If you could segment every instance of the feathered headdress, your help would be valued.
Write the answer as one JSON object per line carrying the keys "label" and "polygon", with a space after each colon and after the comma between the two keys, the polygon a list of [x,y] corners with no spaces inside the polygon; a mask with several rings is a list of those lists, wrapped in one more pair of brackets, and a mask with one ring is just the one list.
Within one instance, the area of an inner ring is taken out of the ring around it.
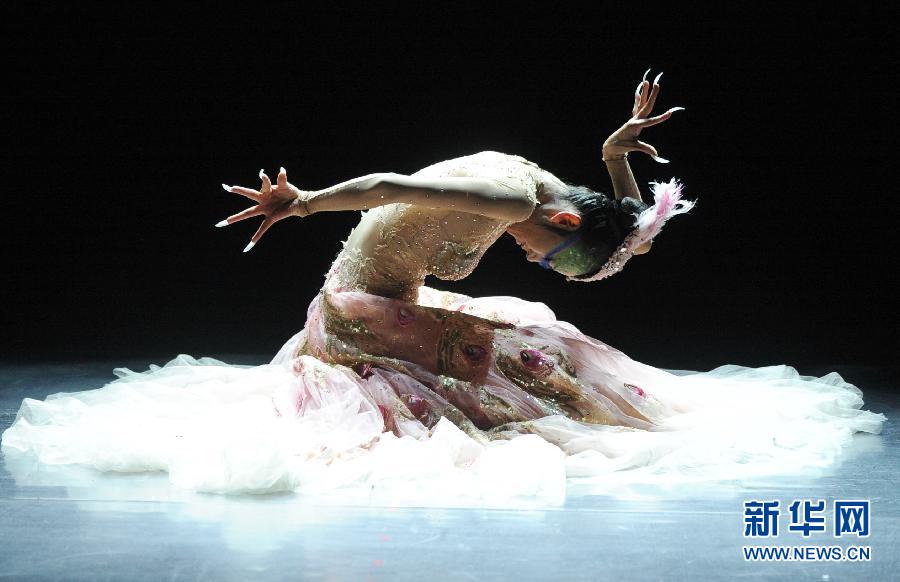
{"label": "feathered headdress", "polygon": [[696,201],[681,200],[683,185],[673,177],[668,183],[656,182],[650,182],[654,196],[654,204],[643,211],[638,215],[632,231],[612,254],[609,259],[599,271],[587,278],[580,278],[576,276],[566,276],[567,280],[572,281],[587,282],[599,280],[610,276],[620,271],[633,254],[635,249],[654,238],[661,230],[666,221],[674,215],[688,212],[695,205]]}

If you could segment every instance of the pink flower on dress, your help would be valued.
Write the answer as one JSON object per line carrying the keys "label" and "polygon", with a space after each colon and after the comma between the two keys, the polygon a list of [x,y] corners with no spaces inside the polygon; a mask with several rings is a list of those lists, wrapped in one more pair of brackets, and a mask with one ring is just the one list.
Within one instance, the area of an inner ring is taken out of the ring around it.
{"label": "pink flower on dress", "polygon": [[537,371],[547,373],[553,370],[553,362],[540,351],[532,348],[528,348],[520,350],[520,358],[524,366],[530,370]]}
{"label": "pink flower on dress", "polygon": [[352,368],[358,375],[364,379],[367,379],[373,375],[372,369],[372,365],[369,361],[368,362],[355,364]]}
{"label": "pink flower on dress", "polygon": [[474,344],[467,344],[463,349],[465,356],[474,363],[478,363],[484,360],[487,353],[484,347]]}
{"label": "pink flower on dress", "polygon": [[397,311],[397,319],[400,326],[407,326],[414,322],[415,318],[415,314],[410,310],[405,307],[400,307]]}
{"label": "pink flower on dress", "polygon": [[420,397],[412,394],[408,394],[402,399],[406,401],[407,407],[417,419],[421,419],[428,413],[428,406],[426,400]]}

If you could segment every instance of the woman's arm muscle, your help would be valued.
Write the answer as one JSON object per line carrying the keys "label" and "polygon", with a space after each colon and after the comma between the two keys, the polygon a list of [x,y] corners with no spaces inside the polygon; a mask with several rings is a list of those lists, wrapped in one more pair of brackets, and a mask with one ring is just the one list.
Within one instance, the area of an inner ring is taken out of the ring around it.
{"label": "woman's arm muscle", "polygon": [[623,157],[619,158],[611,158],[606,163],[608,172],[611,178],[616,199],[621,200],[625,197],[632,197],[643,202],[641,194],[627,159],[627,157]]}
{"label": "woman's arm muscle", "polygon": [[470,177],[428,177],[410,176],[393,173],[376,173],[345,182],[313,193],[308,202],[310,213],[332,211],[364,210],[392,203],[405,203],[429,208],[453,210],[505,220],[521,221],[527,219],[534,209],[534,204],[523,186],[512,185],[488,178]]}

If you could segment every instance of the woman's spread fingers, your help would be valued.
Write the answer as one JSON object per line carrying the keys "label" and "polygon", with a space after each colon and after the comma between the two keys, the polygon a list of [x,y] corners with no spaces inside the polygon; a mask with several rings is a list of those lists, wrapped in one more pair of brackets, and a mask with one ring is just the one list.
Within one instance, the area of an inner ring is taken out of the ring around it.
{"label": "woman's spread fingers", "polygon": [[646,81],[641,81],[638,85],[635,92],[635,101],[632,113],[632,117],[636,116],[643,106],[646,100],[647,92],[645,88]]}
{"label": "woman's spread fingers", "polygon": [[635,122],[637,126],[643,128],[658,124],[670,118],[672,114],[677,111],[685,110],[685,107],[675,107],[670,109],[664,113],[654,117],[650,118],[643,119]]}
{"label": "woman's spread fingers", "polygon": [[645,88],[645,85],[647,82],[646,78],[651,69],[649,67],[642,76],[642,80],[639,84],[637,88],[636,95],[636,104],[634,112],[636,114],[641,108],[644,104],[646,100],[647,96],[647,92]]}
{"label": "woman's spread fingers", "polygon": [[671,115],[671,110],[669,111],[654,117],[642,119],[636,122],[636,126],[643,128],[649,127],[657,124],[668,119]]}
{"label": "woman's spread fingers", "polygon": [[233,186],[227,187],[223,183],[223,187],[230,192],[239,194],[257,202],[259,202],[261,198],[261,193],[258,191],[253,189],[237,186]]}
{"label": "woman's spread fingers", "polygon": [[645,142],[641,141],[636,141],[629,145],[634,149],[640,151],[649,155],[652,157],[658,157],[658,153],[655,147]]}
{"label": "woman's spread fingers", "polygon": [[226,220],[228,224],[232,224],[239,221],[256,216],[263,214],[263,210],[260,209],[259,206],[254,206],[243,211],[228,217]]}
{"label": "woman's spread fingers", "polygon": [[662,72],[653,80],[653,90],[650,97],[650,101],[646,113],[648,116],[655,106],[656,101],[660,90],[659,80],[663,74]]}
{"label": "woman's spread fingers", "polygon": [[639,113],[639,117],[645,117],[650,114],[655,104],[660,88],[658,84],[654,84],[648,98],[641,109]]}
{"label": "woman's spread fingers", "polygon": [[274,223],[272,219],[267,217],[261,224],[256,232],[251,239],[252,244],[256,244],[265,233]]}
{"label": "woman's spread fingers", "polygon": [[286,188],[287,186],[287,177],[285,168],[281,166],[279,173],[277,177],[277,183],[279,187]]}
{"label": "woman's spread fingers", "polygon": [[659,157],[658,153],[655,147],[645,142],[637,141],[637,148],[646,153],[652,158],[656,161],[660,163],[669,163],[669,160]]}
{"label": "woman's spread fingers", "polygon": [[645,94],[643,90],[644,84],[643,80],[638,86],[635,95],[635,104],[633,110],[633,116],[643,107]]}
{"label": "woman's spread fingers", "polygon": [[259,176],[262,181],[262,185],[261,190],[262,193],[267,193],[271,191],[271,182],[269,178],[265,173],[262,168],[259,173]]}

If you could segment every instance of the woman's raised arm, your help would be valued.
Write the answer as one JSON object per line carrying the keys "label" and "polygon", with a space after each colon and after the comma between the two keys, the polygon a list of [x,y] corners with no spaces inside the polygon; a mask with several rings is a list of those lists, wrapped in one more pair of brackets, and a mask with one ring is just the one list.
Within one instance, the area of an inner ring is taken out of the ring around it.
{"label": "woman's raised arm", "polygon": [[617,200],[627,197],[632,197],[642,201],[640,192],[628,162],[627,155],[629,151],[642,151],[661,163],[669,163],[666,159],[659,157],[655,147],[638,139],[642,129],[665,121],[676,111],[685,109],[681,107],[674,107],[662,114],[651,118],[647,117],[653,110],[660,88],[658,81],[662,75],[662,72],[653,80],[652,91],[646,78],[649,68],[634,94],[634,103],[631,118],[603,143],[602,156],[607,165]]}

